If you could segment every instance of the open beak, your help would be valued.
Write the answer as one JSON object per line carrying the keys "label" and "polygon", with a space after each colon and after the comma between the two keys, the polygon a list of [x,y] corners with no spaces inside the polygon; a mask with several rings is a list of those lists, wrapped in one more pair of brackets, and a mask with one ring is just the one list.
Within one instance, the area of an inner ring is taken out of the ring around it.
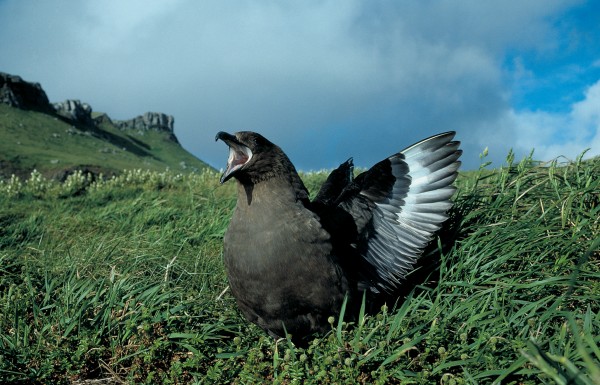
{"label": "open beak", "polygon": [[217,133],[215,140],[216,142],[220,139],[226,143],[229,147],[229,155],[227,163],[227,167],[220,179],[220,183],[222,184],[232,177],[235,172],[240,169],[249,162],[253,155],[252,151],[246,146],[240,142],[238,140],[235,136],[222,131]]}

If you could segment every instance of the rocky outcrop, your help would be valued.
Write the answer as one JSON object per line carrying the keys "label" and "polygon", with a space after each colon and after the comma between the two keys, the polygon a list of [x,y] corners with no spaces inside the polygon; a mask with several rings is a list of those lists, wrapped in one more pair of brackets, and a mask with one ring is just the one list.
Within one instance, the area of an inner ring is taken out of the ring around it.
{"label": "rocky outcrop", "polygon": [[48,112],[52,111],[52,107],[46,94],[39,83],[35,83],[24,81],[21,77],[0,72],[0,103],[22,109],[27,109]]}
{"label": "rocky outcrop", "polygon": [[129,120],[119,121],[112,121],[119,128],[123,130],[131,130],[146,131],[151,130],[160,131],[173,132],[174,122],[173,116],[167,115],[162,113],[150,112],[145,112],[147,113]]}
{"label": "rocky outcrop", "polygon": [[114,124],[111,118],[105,113],[100,113],[100,114],[93,118],[95,124],[98,125],[105,123],[110,124]]}
{"label": "rocky outcrop", "polygon": [[92,109],[90,105],[86,103],[83,103],[78,100],[67,100],[59,103],[54,103],[53,106],[57,114],[66,118],[70,120],[74,123],[82,124],[88,126],[95,124],[91,115],[92,113]]}
{"label": "rocky outcrop", "polygon": [[63,118],[79,128],[88,127],[97,127],[104,123],[110,123],[122,130],[131,130],[142,136],[147,131],[155,131],[167,133],[166,140],[179,143],[174,133],[174,117],[163,113],[149,112],[131,119],[122,121],[112,120],[106,114],[102,114],[93,119],[92,114],[92,107],[88,104],[75,99],[51,104],[45,92],[39,83],[32,83],[24,81],[21,77],[0,72],[0,102],[16,108],[35,110]]}
{"label": "rocky outcrop", "polygon": [[178,141],[174,134],[174,117],[163,113],[147,112],[146,113],[129,120],[121,121],[113,120],[113,124],[121,130],[134,130],[143,135],[143,132],[152,130],[169,133],[169,139],[177,143]]}

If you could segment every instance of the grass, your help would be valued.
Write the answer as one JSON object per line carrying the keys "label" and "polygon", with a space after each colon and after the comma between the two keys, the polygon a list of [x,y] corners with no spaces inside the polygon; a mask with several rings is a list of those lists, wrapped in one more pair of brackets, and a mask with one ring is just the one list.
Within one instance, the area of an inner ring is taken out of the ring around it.
{"label": "grass", "polygon": [[169,139],[169,133],[149,130],[142,133],[133,130],[125,131],[120,130],[106,120],[102,121],[94,126],[76,126],[56,116],[34,111],[26,111],[0,104],[0,177],[10,177],[11,172],[25,178],[35,169],[47,177],[59,175],[65,170],[84,167],[98,169],[106,175],[118,174],[124,169],[131,169],[133,165],[142,168],[160,172],[168,168],[176,172],[187,173],[191,171],[205,169],[207,165],[193,156],[175,142]]}
{"label": "grass", "polygon": [[[331,332],[315,339],[306,349],[296,348],[287,340],[276,342],[241,317],[229,292],[221,260],[222,237],[235,203],[234,184],[218,185],[218,175],[211,171],[188,175],[131,171],[107,181],[85,182],[85,175],[76,174],[61,184],[33,174],[27,181],[13,179],[0,185],[0,383],[83,383],[87,379],[111,378],[115,383],[257,383],[432,384],[600,384],[600,204],[600,160],[542,164],[527,158],[515,164],[511,153],[504,167],[461,174],[451,220],[457,229],[450,248],[439,248],[440,269],[429,279],[437,284],[419,285],[397,304],[386,304],[374,315],[361,310],[356,322],[346,323],[343,317],[331,321]],[[323,182],[324,173],[302,175],[313,191]]]}

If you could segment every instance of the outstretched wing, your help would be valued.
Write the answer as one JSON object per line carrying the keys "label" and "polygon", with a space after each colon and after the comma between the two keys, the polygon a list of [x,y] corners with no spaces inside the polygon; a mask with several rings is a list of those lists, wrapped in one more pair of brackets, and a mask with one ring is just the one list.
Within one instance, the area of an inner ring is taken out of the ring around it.
{"label": "outstretched wing", "polygon": [[354,218],[359,236],[356,246],[362,256],[375,270],[364,284],[375,291],[388,291],[396,288],[412,269],[424,248],[431,240],[435,232],[447,218],[446,212],[452,205],[450,198],[456,189],[451,185],[456,178],[462,151],[458,149],[460,142],[452,141],[455,132],[447,132],[423,140],[380,162],[364,173],[358,176],[352,186],[349,193],[342,193],[339,205]]}

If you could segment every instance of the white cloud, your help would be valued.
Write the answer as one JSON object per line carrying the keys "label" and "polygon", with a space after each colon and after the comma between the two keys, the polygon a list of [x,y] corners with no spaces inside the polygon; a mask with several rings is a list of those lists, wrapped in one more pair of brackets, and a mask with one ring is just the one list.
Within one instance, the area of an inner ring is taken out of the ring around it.
{"label": "white cloud", "polygon": [[[586,154],[586,158],[600,155],[600,80],[587,89],[584,99],[573,104],[567,114],[551,113],[544,111],[521,111],[507,110],[503,118],[495,121],[496,127],[492,131],[496,132],[491,142],[494,147],[504,153],[507,149],[512,147],[519,156],[525,156],[534,149],[534,158],[539,160],[548,161],[559,157],[563,157],[573,160],[585,150],[590,149]],[[479,137],[479,143],[484,144],[483,134]],[[495,161],[502,160],[496,157]],[[487,137],[486,141],[491,138]]]}
{"label": "white cloud", "polygon": [[173,10],[180,7],[182,1],[172,0],[168,1],[146,0],[130,0],[126,1],[112,0],[105,0],[101,1],[82,1],[80,13],[81,17],[72,22],[73,30],[77,38],[81,39],[82,49],[93,43],[92,50],[102,52],[106,54],[117,53],[131,49],[130,43],[135,43],[141,40],[153,39],[158,32],[155,25],[169,16]]}
{"label": "white cloud", "polygon": [[[224,164],[224,148],[211,142],[216,131],[251,129],[262,132],[282,146],[302,168],[330,167],[354,155],[358,164],[366,166],[416,140],[440,131],[457,130],[464,144],[466,165],[476,166],[479,152],[487,146],[502,158],[509,147],[533,147],[550,155],[554,142],[543,138],[557,136],[563,123],[574,127],[594,120],[592,107],[575,105],[569,118],[542,112],[512,112],[501,61],[508,50],[523,49],[545,52],[556,49],[558,32],[550,22],[577,1],[447,1],[379,1],[237,2],[180,0],[176,1],[39,1],[35,7],[18,0],[0,1],[0,34],[3,38],[0,69],[42,83],[52,101],[75,97],[90,103],[94,108],[121,120],[151,110],[174,114],[176,134],[187,149],[216,166]],[[567,143],[579,144],[585,139],[567,135]],[[595,98],[590,90],[586,100]]]}

